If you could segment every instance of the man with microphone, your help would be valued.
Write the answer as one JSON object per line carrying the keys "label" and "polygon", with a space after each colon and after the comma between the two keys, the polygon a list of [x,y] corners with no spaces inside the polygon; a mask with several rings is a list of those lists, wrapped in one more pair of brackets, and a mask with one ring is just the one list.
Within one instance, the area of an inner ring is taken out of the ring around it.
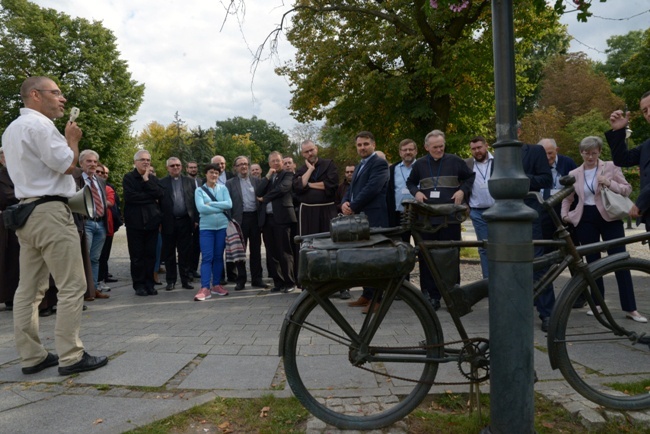
{"label": "man with microphone", "polygon": [[[20,109],[20,116],[9,125],[1,138],[10,176],[15,185],[15,194],[22,204],[40,200],[25,224],[16,231],[21,244],[20,259],[20,282],[14,298],[14,325],[16,346],[20,357],[23,374],[33,374],[58,364],[59,374],[66,375],[96,369],[108,364],[106,356],[91,356],[85,352],[79,334],[84,294],[86,287],[78,235],[67,200],[75,194],[75,183],[71,175],[78,162],[79,147],[82,131],[73,120],[67,123],[63,137],[52,121],[63,116],[66,99],[54,81],[47,77],[29,77],[21,84],[20,95],[25,107]],[[59,288],[54,344],[58,355],[48,352],[38,337],[38,305],[48,287],[41,284],[47,281],[50,273]]]}

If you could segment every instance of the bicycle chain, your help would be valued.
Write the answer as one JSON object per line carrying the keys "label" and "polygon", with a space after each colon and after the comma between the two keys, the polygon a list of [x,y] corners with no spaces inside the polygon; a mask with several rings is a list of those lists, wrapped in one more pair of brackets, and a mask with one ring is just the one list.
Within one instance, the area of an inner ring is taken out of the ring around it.
{"label": "bicycle chain", "polygon": [[[434,381],[430,382],[392,375],[358,365],[357,368],[389,378],[393,378],[404,381],[432,385],[463,385],[480,383],[481,381],[453,382],[438,382]],[[482,342],[483,338],[469,338],[467,339],[447,342],[439,344],[398,347],[376,347],[378,346],[369,347],[369,350],[378,348],[395,349],[417,349],[421,348],[425,349],[430,348],[437,348],[461,343],[465,345],[472,342]]]}

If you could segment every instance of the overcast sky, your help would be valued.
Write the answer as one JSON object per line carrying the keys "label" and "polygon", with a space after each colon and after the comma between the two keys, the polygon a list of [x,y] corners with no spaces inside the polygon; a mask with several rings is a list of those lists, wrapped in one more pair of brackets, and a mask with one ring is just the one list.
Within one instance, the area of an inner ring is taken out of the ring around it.
{"label": "overcast sky", "polygon": [[[213,126],[215,121],[238,116],[249,118],[253,116],[275,123],[287,133],[296,125],[288,109],[291,96],[289,83],[274,73],[274,68],[283,62],[291,60],[295,51],[284,39],[278,48],[280,58],[272,58],[259,64],[253,81],[251,66],[254,51],[280,20],[284,8],[281,0],[246,0],[247,8],[244,21],[240,23],[234,16],[229,16],[221,30],[222,23],[226,17],[225,0],[31,0],[36,4],[63,12],[69,15],[102,22],[116,36],[121,58],[127,61],[133,78],[146,86],[144,100],[134,120],[134,129],[137,133],[153,120],[165,125],[172,122],[176,110],[191,129],[200,126],[207,129]],[[573,42],[571,51],[584,51],[593,59],[604,60],[607,37],[624,34],[633,29],[646,29],[650,20],[650,2],[646,0],[609,0],[604,5],[594,0],[594,16],[586,23],[578,23],[574,14],[567,14],[562,21],[569,25],[569,32],[584,45]],[[625,19],[645,11],[646,13],[631,19]]]}

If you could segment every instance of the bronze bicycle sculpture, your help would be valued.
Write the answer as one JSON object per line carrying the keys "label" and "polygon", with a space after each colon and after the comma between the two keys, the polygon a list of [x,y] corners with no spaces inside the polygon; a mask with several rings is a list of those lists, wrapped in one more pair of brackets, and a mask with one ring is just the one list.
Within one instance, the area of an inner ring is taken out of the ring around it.
{"label": "bronze bicycle sculpture", "polygon": [[[485,246],[483,241],[423,241],[419,232],[434,232],[452,219],[461,220],[466,217],[466,207],[453,205],[428,205],[413,201],[405,201],[404,219],[398,228],[370,229],[361,215],[333,222],[331,233],[313,235],[302,240],[299,275],[305,289],[287,312],[280,335],[279,354],[283,358],[287,380],[294,394],[311,413],[327,423],[343,429],[375,429],[387,426],[403,418],[422,402],[434,384],[447,384],[435,381],[440,364],[455,364],[467,383],[479,383],[489,379],[489,339],[472,335],[466,329],[461,318],[471,312],[474,305],[488,296],[488,279],[459,286],[455,275],[443,271],[454,270],[459,248]],[[624,326],[606,297],[619,292],[611,288],[601,295],[597,283],[616,288],[614,273],[623,270],[631,271],[640,288],[650,286],[650,260],[631,258],[628,252],[607,256],[588,265],[583,259],[584,255],[616,246],[650,240],[650,233],[582,246],[574,246],[567,229],[552,208],[574,190],[567,176],[565,188],[542,203],[558,228],[554,240],[534,240],[534,244],[552,246],[557,249],[534,260],[534,268],[548,268],[543,277],[533,284],[533,297],[568,269],[572,274],[561,290],[551,318],[547,341],[550,362],[576,391],[597,404],[617,410],[638,410],[650,408],[650,394],[645,390],[623,393],[610,386],[620,377],[590,372],[582,362],[594,352],[606,351],[609,357],[629,357],[630,352],[650,367],[649,338],[638,323]],[[452,339],[445,341],[438,316],[418,288],[406,279],[415,264],[416,253],[425,257],[456,329]],[[331,299],[339,290],[371,285],[377,289],[367,316]],[[581,294],[595,314],[591,316],[571,307]],[[406,230],[411,230],[417,247],[393,239]],[[445,222],[435,227],[427,224],[431,216],[444,216]],[[372,388],[379,399],[364,399],[365,388]],[[330,375],[310,375],[315,369]],[[334,397],[332,389],[340,390]]]}

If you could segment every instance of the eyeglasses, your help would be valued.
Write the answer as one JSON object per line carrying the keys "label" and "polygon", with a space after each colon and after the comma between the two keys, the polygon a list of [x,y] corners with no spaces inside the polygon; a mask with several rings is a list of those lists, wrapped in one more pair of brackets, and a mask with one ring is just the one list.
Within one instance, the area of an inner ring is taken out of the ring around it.
{"label": "eyeglasses", "polygon": [[98,174],[101,174],[102,175],[106,173],[103,171],[96,170],[97,175]]}
{"label": "eyeglasses", "polygon": [[234,166],[236,167],[247,166],[250,164],[246,163],[239,163]]}
{"label": "eyeglasses", "polygon": [[64,94],[59,90],[41,89],[34,89],[40,92],[48,92],[52,93],[55,97],[60,98],[64,98]]}
{"label": "eyeglasses", "polygon": [[171,164],[169,165],[167,166],[169,167],[181,167],[181,164]]}
{"label": "eyeglasses", "polygon": [[136,160],[138,162],[150,162],[151,160],[152,159],[141,158]]}
{"label": "eyeglasses", "polygon": [[583,151],[580,153],[584,156],[589,157],[596,157],[601,153],[599,152],[589,152]]}

